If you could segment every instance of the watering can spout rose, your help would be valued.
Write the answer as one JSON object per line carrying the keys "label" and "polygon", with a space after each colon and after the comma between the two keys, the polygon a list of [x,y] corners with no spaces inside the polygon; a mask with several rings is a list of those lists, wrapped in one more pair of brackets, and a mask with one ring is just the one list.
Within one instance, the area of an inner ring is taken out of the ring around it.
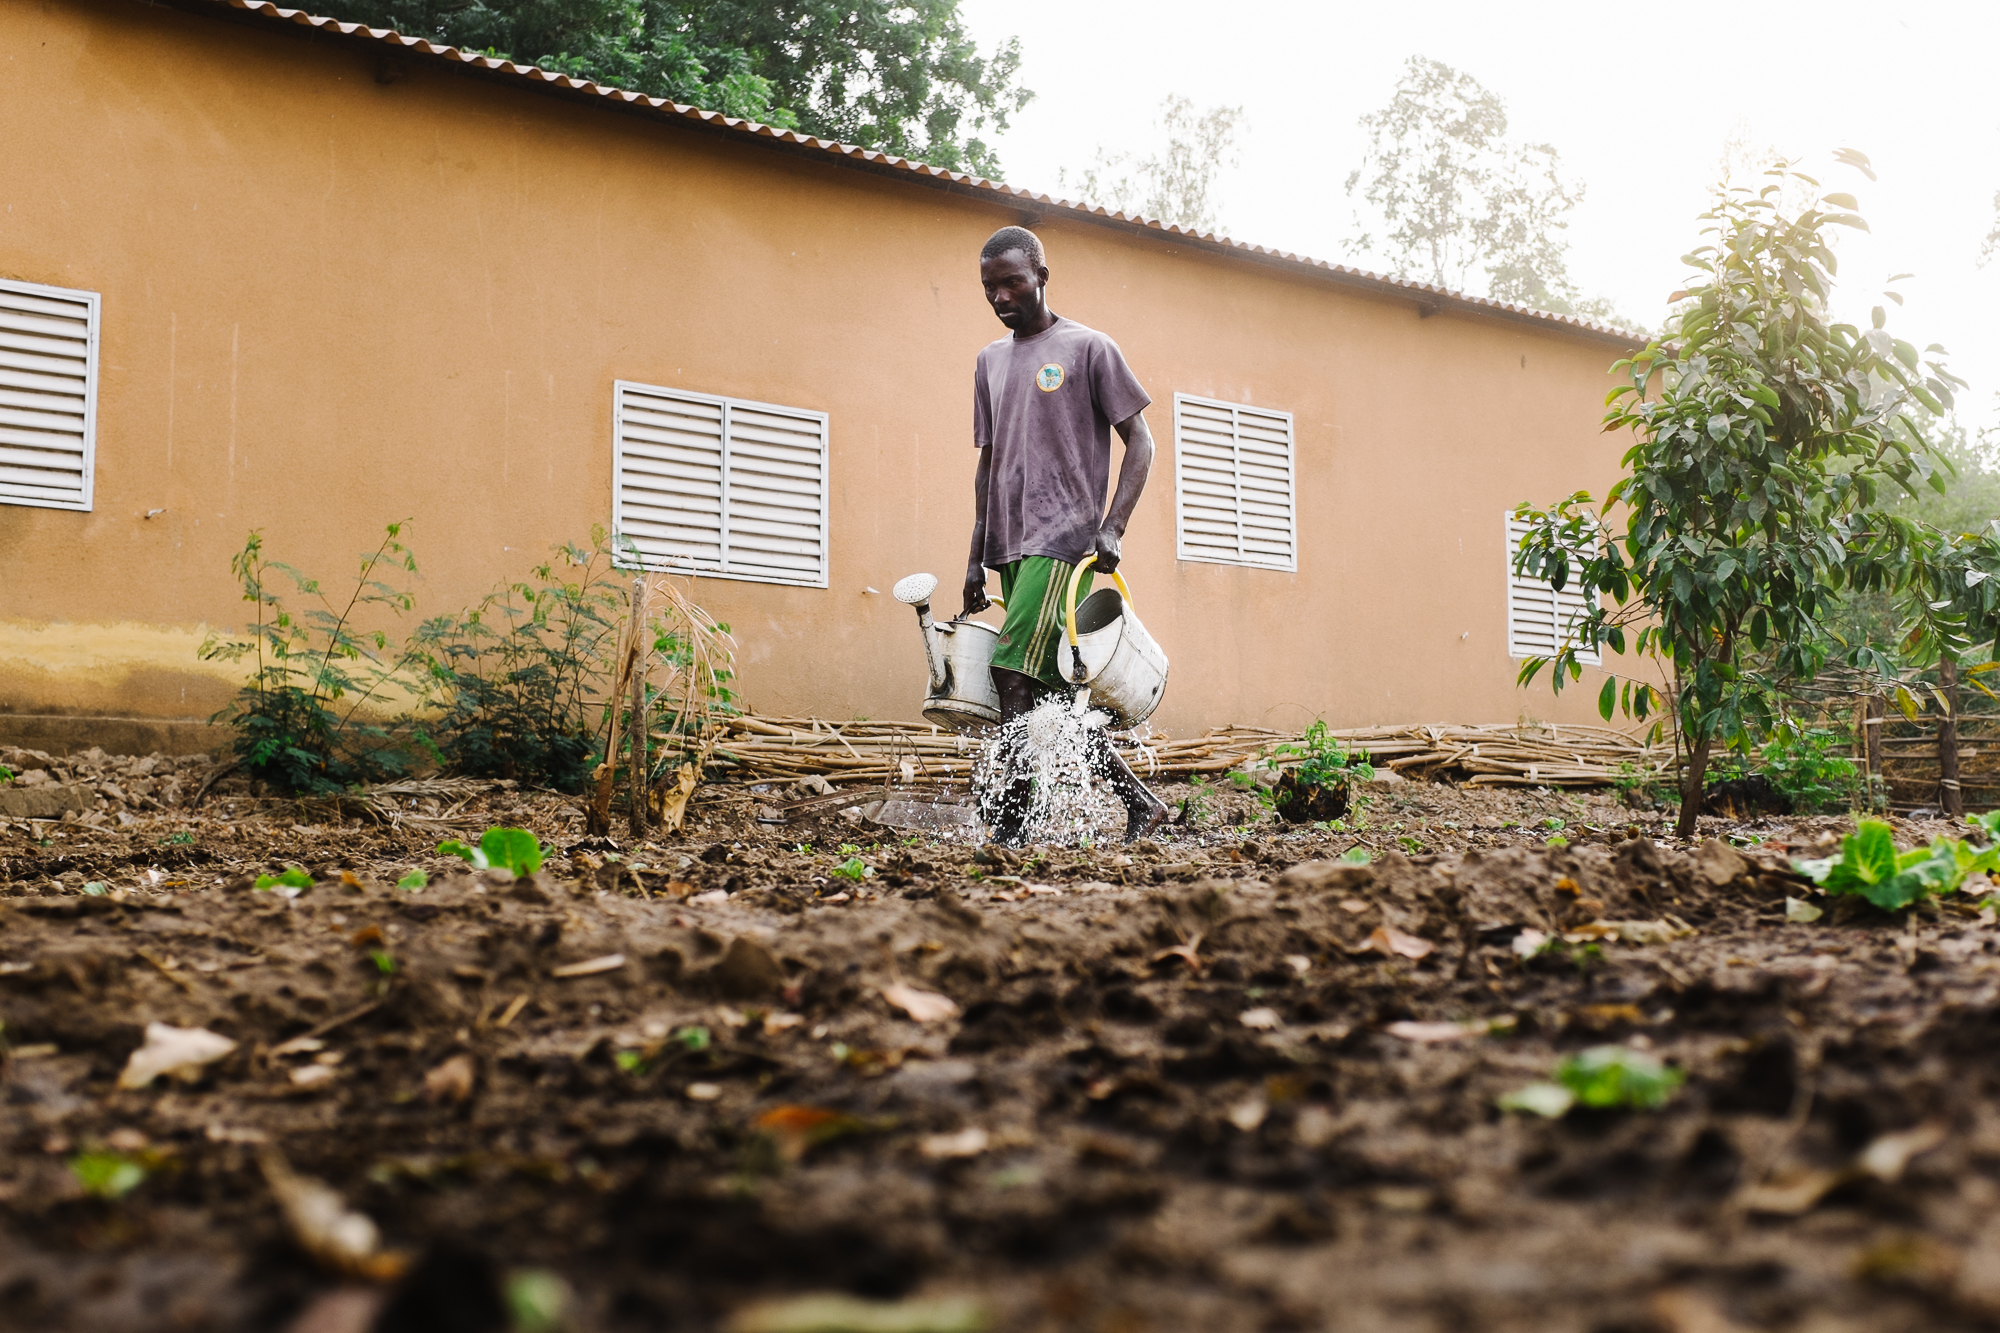
{"label": "watering can spout rose", "polygon": [[[1097,589],[1079,604],[1077,598],[1082,576],[1096,560],[1093,554],[1075,566],[1065,594],[1065,643],[1061,672],[1072,685],[1089,690],[1090,705],[1107,712],[1115,729],[1137,726],[1155,711],[1164,693],[1168,670],[1167,656],[1133,612],[1129,588],[1120,573],[1111,574],[1115,587]],[[961,617],[939,624],[930,615],[929,599],[939,584],[936,576],[922,573],[909,575],[894,585],[893,596],[916,609],[930,671],[923,713],[927,720],[960,732],[981,731],[1000,721],[1000,702],[990,666],[1000,632],[990,625]]]}

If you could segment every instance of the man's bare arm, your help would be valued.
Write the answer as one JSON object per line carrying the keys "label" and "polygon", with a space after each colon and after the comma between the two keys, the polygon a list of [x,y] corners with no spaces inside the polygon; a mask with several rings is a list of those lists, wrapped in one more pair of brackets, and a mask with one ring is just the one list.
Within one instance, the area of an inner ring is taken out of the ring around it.
{"label": "man's bare arm", "polygon": [[976,512],[968,566],[964,584],[962,615],[968,617],[987,608],[991,603],[984,591],[986,572],[983,560],[987,527],[989,484],[992,449],[988,446],[980,448],[975,478]]}
{"label": "man's bare arm", "polygon": [[1148,479],[1155,454],[1154,442],[1142,412],[1114,426],[1126,446],[1121,465],[1118,484],[1110,506],[1096,539],[1096,570],[1107,574],[1115,571],[1121,558],[1121,540]]}

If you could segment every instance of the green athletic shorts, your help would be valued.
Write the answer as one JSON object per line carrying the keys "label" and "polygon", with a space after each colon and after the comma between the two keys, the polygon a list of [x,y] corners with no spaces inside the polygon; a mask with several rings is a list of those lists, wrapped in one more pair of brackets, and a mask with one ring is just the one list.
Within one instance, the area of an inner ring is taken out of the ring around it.
{"label": "green athletic shorts", "polygon": [[[1062,651],[1067,647],[1064,609],[1069,581],[1076,566],[1048,557],[1030,556],[999,568],[1006,617],[991,665],[1025,674],[1051,687],[1069,688],[1064,672]],[[1091,571],[1084,572],[1078,592],[1078,603],[1090,592]]]}

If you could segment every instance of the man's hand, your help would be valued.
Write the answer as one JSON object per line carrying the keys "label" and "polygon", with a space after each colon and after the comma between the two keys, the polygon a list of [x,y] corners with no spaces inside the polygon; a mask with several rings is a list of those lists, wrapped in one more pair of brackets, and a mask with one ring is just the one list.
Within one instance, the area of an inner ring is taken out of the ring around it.
{"label": "man's hand", "polygon": [[1095,548],[1096,560],[1093,568],[1094,572],[1108,575],[1116,571],[1121,558],[1121,540],[1119,534],[1108,524],[1097,533]]}
{"label": "man's hand", "polygon": [[963,590],[963,607],[961,618],[969,617],[988,608],[992,604],[985,592],[986,571],[982,565],[968,571]]}

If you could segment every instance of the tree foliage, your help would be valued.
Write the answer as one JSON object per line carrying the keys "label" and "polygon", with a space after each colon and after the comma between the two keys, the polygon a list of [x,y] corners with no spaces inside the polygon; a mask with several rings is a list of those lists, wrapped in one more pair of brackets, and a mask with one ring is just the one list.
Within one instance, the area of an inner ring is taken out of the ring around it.
{"label": "tree foliage", "polygon": [[1371,211],[1367,224],[1357,221],[1356,248],[1384,253],[1395,274],[1457,289],[1471,289],[1480,275],[1490,296],[1551,311],[1603,318],[1616,317],[1608,302],[1583,297],[1567,271],[1567,216],[1584,199],[1584,186],[1564,178],[1556,148],[1547,144],[1520,144],[1510,139],[1504,102],[1470,75],[1423,56],[1409,58],[1388,107],[1360,118],[1371,144],[1362,164],[1346,178],[1346,193]]}
{"label": "tree foliage", "polygon": [[322,10],[334,17],[526,61],[599,82],[980,175],[997,176],[998,163],[990,140],[1033,95],[1019,85],[1020,42],[1011,38],[983,57],[958,14],[958,0],[854,0],[786,0],[761,5],[724,0],[330,0]]}
{"label": "tree foliage", "polygon": [[[1827,309],[1838,264],[1828,239],[1833,228],[1866,228],[1853,197],[1832,192],[1794,215],[1773,202],[1796,171],[1780,166],[1762,190],[1730,189],[1705,218],[1707,243],[1686,258],[1696,271],[1666,334],[1614,368],[1626,381],[1610,394],[1605,428],[1637,435],[1601,511],[1585,492],[1545,510],[1520,509],[1530,525],[1515,566],[1562,589],[1573,578],[1593,596],[1559,654],[1523,665],[1523,684],[1550,665],[1556,689],[1582,676],[1578,654],[1605,644],[1664,662],[1670,682],[1665,699],[1644,681],[1608,679],[1598,702],[1607,719],[1620,704],[1642,719],[1656,704],[1671,704],[1688,757],[1682,776],[1681,834],[1692,835],[1710,750],[1718,739],[1741,743],[1772,725],[1781,679],[1811,679],[1836,645],[1822,624],[1833,597],[1845,588],[1888,590],[1915,608],[1911,643],[1962,644],[1967,631],[1966,572],[1986,557],[1920,523],[1883,512],[1885,492],[1946,483],[1911,413],[1946,411],[1958,380],[1944,368],[1935,344],[1925,353],[1888,333],[1880,306],[1867,330],[1833,321]],[[1625,528],[1615,531],[1608,515],[1622,508]]]}
{"label": "tree foliage", "polygon": [[1065,169],[1058,174],[1064,188],[1074,188],[1083,198],[1119,212],[1135,213],[1200,233],[1222,230],[1217,182],[1222,170],[1237,165],[1237,136],[1243,120],[1243,108],[1218,105],[1198,114],[1190,97],[1175,94],[1164,99],[1155,127],[1165,134],[1165,150],[1135,161],[1129,152],[1111,154],[1100,148],[1092,165],[1072,175]]}

